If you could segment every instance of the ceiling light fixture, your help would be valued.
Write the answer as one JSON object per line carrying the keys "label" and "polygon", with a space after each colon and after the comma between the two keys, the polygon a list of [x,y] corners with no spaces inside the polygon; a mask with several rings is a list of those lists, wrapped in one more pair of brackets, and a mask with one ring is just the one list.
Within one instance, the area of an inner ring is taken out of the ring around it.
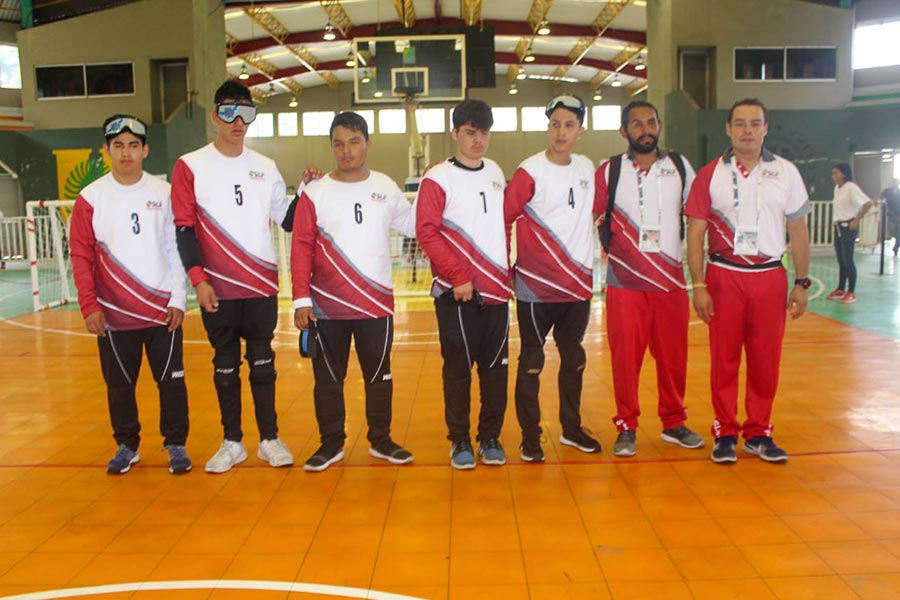
{"label": "ceiling light fixture", "polygon": [[525,55],[523,58],[523,62],[528,63],[534,62],[535,60],[535,56],[533,55],[531,47],[529,47],[526,51]]}
{"label": "ceiling light fixture", "polygon": [[518,80],[523,80],[527,78],[527,75],[524,69],[525,68],[523,68],[518,71],[516,78]]}
{"label": "ceiling light fixture", "polygon": [[545,36],[549,35],[551,30],[550,31],[549,24],[547,19],[543,19],[539,24],[539,26],[536,32],[538,35]]}
{"label": "ceiling light fixture", "polygon": [[515,95],[519,92],[515,83],[511,83],[508,92],[508,94],[513,95]]}
{"label": "ceiling light fixture", "polygon": [[364,84],[369,83],[371,80],[370,74],[368,69],[365,69],[362,77],[360,81]]}
{"label": "ceiling light fixture", "polygon": [[643,57],[639,56],[636,64],[634,68],[638,71],[642,71],[646,69],[646,65]]}
{"label": "ceiling light fixture", "polygon": [[356,62],[355,57],[354,58],[352,47],[348,54],[348,57],[344,65],[351,68],[356,66]]}
{"label": "ceiling light fixture", "polygon": [[336,35],[334,32],[334,28],[332,24],[328,22],[325,27],[325,31],[323,37],[324,41],[332,41],[336,39]]}
{"label": "ceiling light fixture", "polygon": [[373,96],[377,98],[381,98],[383,96],[383,92],[379,90],[374,92]]}
{"label": "ceiling light fixture", "polygon": [[622,86],[622,82],[619,78],[618,73],[617,73],[614,78],[610,85],[613,87],[620,87]]}
{"label": "ceiling light fixture", "polygon": [[291,108],[295,108],[298,106],[298,102],[295,96],[292,96],[288,106]]}
{"label": "ceiling light fixture", "polygon": [[239,73],[238,79],[243,80],[247,80],[250,76],[248,72],[247,68],[245,64],[243,64],[241,68],[240,75]]}
{"label": "ceiling light fixture", "polygon": [[596,90],[595,88],[592,98],[594,101],[598,101],[602,100],[602,94],[599,88],[599,86]]}

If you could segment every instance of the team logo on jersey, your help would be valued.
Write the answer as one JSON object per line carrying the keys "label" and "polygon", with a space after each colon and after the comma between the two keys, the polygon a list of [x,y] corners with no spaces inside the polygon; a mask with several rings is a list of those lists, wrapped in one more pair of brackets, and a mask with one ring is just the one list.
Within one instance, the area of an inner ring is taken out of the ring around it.
{"label": "team logo on jersey", "polygon": [[765,179],[777,179],[780,177],[780,173],[776,170],[765,168],[761,169],[761,177]]}
{"label": "team logo on jersey", "polygon": [[258,171],[251,169],[248,173],[249,178],[252,180],[265,180],[265,171]]}
{"label": "team logo on jersey", "polygon": [[149,199],[146,203],[146,209],[161,209],[163,205],[162,200],[153,199]]}
{"label": "team logo on jersey", "polygon": [[495,191],[502,191],[504,188],[504,182],[492,181],[492,189]]}
{"label": "team logo on jersey", "polygon": [[662,167],[658,170],[661,177],[668,177],[673,176],[677,174],[677,170],[673,168]]}
{"label": "team logo on jersey", "polygon": [[382,193],[376,192],[372,192],[370,196],[371,200],[378,202],[385,202],[387,198],[387,195]]}
{"label": "team logo on jersey", "polygon": [[581,179],[580,178],[579,183],[581,189],[588,189],[590,184],[589,180]]}

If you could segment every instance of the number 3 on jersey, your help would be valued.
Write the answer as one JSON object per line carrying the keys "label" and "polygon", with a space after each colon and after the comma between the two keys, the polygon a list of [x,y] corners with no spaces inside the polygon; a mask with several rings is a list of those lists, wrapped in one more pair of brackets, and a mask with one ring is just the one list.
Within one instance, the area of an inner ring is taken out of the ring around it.
{"label": "number 3 on jersey", "polygon": [[131,228],[133,233],[136,235],[140,234],[141,230],[140,222],[138,213],[131,213],[132,226]]}

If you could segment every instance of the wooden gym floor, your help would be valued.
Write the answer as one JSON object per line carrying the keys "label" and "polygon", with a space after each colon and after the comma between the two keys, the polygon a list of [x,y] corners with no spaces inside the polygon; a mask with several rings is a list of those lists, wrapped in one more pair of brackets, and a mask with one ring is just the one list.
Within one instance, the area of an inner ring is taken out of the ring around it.
{"label": "wooden gym floor", "polygon": [[[283,306],[276,339],[280,434],[295,454],[298,467],[275,470],[256,459],[257,436],[249,403],[245,403],[245,439],[250,460],[226,475],[206,475],[202,466],[222,441],[208,348],[196,310],[187,316],[185,356],[192,419],[188,448],[195,470],[181,477],[169,475],[158,432],[155,388],[146,365],[138,388],[144,428],[140,462],[127,476],[107,476],[104,465],[114,452],[95,344],[73,309],[23,315],[0,322],[0,597],[185,598],[307,599],[312,598],[556,599],[649,598],[900,598],[900,288],[889,258],[890,275],[876,276],[877,257],[859,255],[859,303],[841,307],[825,301],[837,270],[832,257],[815,258],[812,313],[787,326],[781,385],[775,408],[775,437],[792,455],[787,465],[771,465],[744,454],[734,466],[714,465],[705,450],[684,450],[661,442],[654,404],[655,376],[651,357],[646,358],[642,388],[644,415],[638,434],[638,456],[628,459],[613,458],[612,386],[601,299],[597,299],[586,345],[588,358],[583,404],[584,423],[603,441],[604,453],[590,456],[559,444],[555,385],[556,353],[549,344],[542,399],[547,463],[523,464],[518,457],[519,431],[511,404],[502,437],[509,465],[458,473],[448,466],[435,319],[427,303],[398,308],[394,355],[394,438],[417,455],[414,465],[394,468],[368,456],[358,367],[348,376],[347,460],[318,475],[298,468],[317,446],[310,365],[299,357],[287,305]],[[709,441],[708,348],[705,325],[691,325],[688,388],[689,424]],[[515,371],[519,330],[511,330],[511,376]]]}

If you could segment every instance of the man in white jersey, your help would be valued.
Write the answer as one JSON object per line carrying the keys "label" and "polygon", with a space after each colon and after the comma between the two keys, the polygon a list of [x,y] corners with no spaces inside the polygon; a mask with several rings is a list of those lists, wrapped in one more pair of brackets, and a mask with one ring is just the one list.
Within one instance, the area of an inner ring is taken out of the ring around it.
{"label": "man in white jersey", "polygon": [[169,472],[179,474],[191,471],[192,464],[184,449],[189,427],[187,397],[184,375],[181,326],[186,302],[186,277],[176,246],[169,183],[143,172],[142,163],[150,150],[146,143],[147,127],[141,120],[129,115],[116,115],[107,119],[103,126],[105,140],[104,149],[110,160],[112,171],[84,188],[77,198],[73,209],[69,239],[73,270],[81,310],[88,331],[97,336],[102,374],[106,383],[109,414],[118,450],[106,468],[109,474],[124,474],[139,460],[140,427],[135,391],[144,349],[159,391],[160,411],[160,428],[169,457]]}
{"label": "man in white jersey", "polygon": [[[698,316],[709,325],[712,399],[715,417],[711,430],[716,439],[711,458],[716,463],[734,463],[737,459],[735,448],[739,433],[745,438],[744,451],[770,462],[785,462],[789,455],[772,441],[771,412],[779,380],[781,350],[787,309],[795,319],[804,314],[808,299],[809,236],[804,217],[811,210],[805,186],[796,165],[762,147],[768,129],[766,108],[759,100],[746,98],[733,104],[725,126],[733,146],[723,155],[702,168],[692,186],[685,212],[689,218],[687,255],[694,290],[693,303]],[[738,384],[742,352],[746,354],[745,422],[737,421]],[[785,221],[790,240],[796,279],[788,296],[786,273],[781,259],[785,250]],[[709,261],[704,275],[704,240],[708,246]]]}
{"label": "man in white jersey", "polygon": [[454,156],[428,170],[420,186],[416,201],[416,228],[419,244],[429,257],[434,277],[432,286],[444,364],[442,372],[446,419],[451,445],[451,466],[458,469],[473,469],[476,465],[470,434],[470,394],[472,365],[477,362],[481,400],[477,439],[480,443],[478,452],[484,465],[503,465],[507,461],[499,439],[507,403],[509,300],[508,244],[505,233],[503,210],[504,176],[498,165],[484,156],[488,148],[493,120],[491,108],[483,101],[469,99],[455,106],[452,116],[452,136],[458,146]]}
{"label": "man in white jersey", "polygon": [[315,323],[313,370],[315,379],[314,402],[322,446],[305,462],[304,470],[321,472],[344,457],[345,425],[344,385],[352,336],[365,382],[366,414],[371,456],[397,464],[412,463],[414,456],[390,438],[392,410],[392,380],[390,357],[393,335],[393,301],[389,236],[392,229],[406,236],[414,235],[413,213],[409,202],[394,182],[384,174],[367,169],[366,160],[370,145],[367,122],[355,112],[342,112],[335,116],[330,129],[330,140],[337,168],[322,178],[312,182],[300,193],[293,227],[291,258],[295,326],[306,332]]}
{"label": "man in white jersey", "polygon": [[640,412],[638,394],[641,366],[648,347],[656,362],[659,418],[662,424],[662,440],[688,448],[701,448],[704,440],[684,425],[686,418],[684,399],[686,383],[689,303],[681,257],[683,203],[694,177],[692,166],[679,154],[659,148],[658,139],[661,125],[656,108],[646,101],[633,101],[622,110],[620,133],[628,142],[628,151],[601,164],[596,175],[597,213],[604,216],[600,236],[608,253],[606,316],[617,413],[613,420],[618,432],[613,451],[616,456],[633,456],[636,452],[636,432]]}
{"label": "man in white jersey", "polygon": [[178,159],[172,174],[172,197],[179,252],[195,290],[208,338],[214,350],[214,379],[224,432],[224,441],[205,467],[209,473],[223,473],[247,459],[241,426],[241,338],[245,340],[250,384],[260,438],[257,456],[274,467],[293,465],[293,456],[278,436],[275,396],[276,373],[271,342],[277,319],[278,270],[271,239],[270,220],[289,230],[292,224],[284,181],[273,161],[244,147],[244,135],[257,114],[249,90],[239,82],[227,81],[216,90],[211,118],[218,129],[216,141]]}
{"label": "man in white jersey", "polygon": [[591,160],[572,151],[584,134],[585,103],[577,96],[563,95],[552,98],[547,106],[549,147],[521,162],[505,192],[504,209],[507,232],[516,224],[517,260],[513,270],[521,345],[515,391],[515,404],[522,435],[520,457],[527,462],[544,462],[544,453],[540,443],[540,374],[544,365],[544,344],[551,327],[559,352],[559,418],[562,428],[561,443],[588,453],[600,453],[601,444],[583,430],[580,413],[583,376],[587,358],[581,344],[590,318],[590,306],[592,297],[594,172]]}

